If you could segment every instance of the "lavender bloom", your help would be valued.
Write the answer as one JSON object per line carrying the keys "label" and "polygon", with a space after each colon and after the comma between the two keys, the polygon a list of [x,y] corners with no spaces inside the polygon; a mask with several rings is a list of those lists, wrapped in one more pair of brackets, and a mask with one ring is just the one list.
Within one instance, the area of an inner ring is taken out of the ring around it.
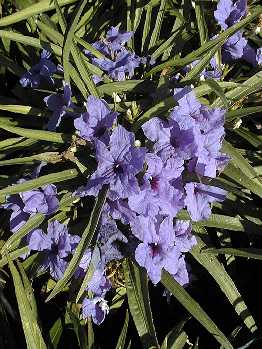
{"label": "lavender bloom", "polygon": [[142,63],[141,58],[125,49],[126,48],[122,48],[122,50],[115,54],[114,60],[107,58],[93,58],[93,63],[106,72],[107,72],[110,77],[114,80],[118,81],[122,81],[126,79],[126,74],[128,74],[128,77],[131,78],[134,76],[134,69]]}
{"label": "lavender bloom", "polygon": [[[197,129],[193,127],[193,123],[191,128],[184,129],[180,127],[179,123],[174,120],[165,121],[155,117],[151,119],[142,126],[143,131],[146,137],[153,142],[155,142],[154,147],[155,152],[165,161],[171,158],[174,158],[183,160],[190,159],[197,151],[200,141],[201,136]],[[172,113],[170,116],[172,117]]]}
{"label": "lavender bloom", "polygon": [[64,272],[67,264],[66,260],[64,259],[70,255],[74,249],[76,241],[80,242],[80,237],[70,235],[66,225],[62,224],[55,220],[48,223],[47,234],[45,234],[42,230],[38,229],[33,231],[29,236],[28,241],[28,245],[30,250],[38,251],[42,251],[43,255],[43,260],[40,266],[41,270],[50,270],[50,275],[56,280],[62,278]]}
{"label": "lavender bloom", "polygon": [[262,65],[262,48],[259,48],[257,51],[256,56],[256,60],[258,65]]}
{"label": "lavender bloom", "polygon": [[[10,218],[10,231],[15,232],[24,225],[27,220],[33,215],[37,213],[42,213],[46,215],[50,215],[56,211],[59,205],[59,202],[56,196],[57,192],[55,185],[51,184],[50,185],[46,185],[38,189],[36,189],[9,196],[6,204],[2,205],[3,208],[9,209],[13,211]],[[20,183],[26,180],[19,180]]]}
{"label": "lavender bloom", "polygon": [[89,317],[92,317],[93,322],[98,325],[99,325],[104,321],[105,317],[109,312],[109,308],[107,304],[107,301],[105,300],[101,297],[95,297],[91,299],[86,298],[83,300],[82,307],[82,317],[85,319]]}
{"label": "lavender bloom", "polygon": [[133,32],[127,32],[119,31],[119,29],[115,27],[112,26],[108,31],[106,35],[106,41],[111,48],[113,52],[119,50],[121,50],[122,46],[130,40],[133,35]]}
{"label": "lavender bloom", "polygon": [[186,196],[185,203],[190,216],[193,221],[198,221],[208,219],[211,213],[211,209],[209,204],[218,201],[220,202],[225,200],[226,196],[226,192],[223,189],[198,183],[192,183],[194,182],[185,184]]}
{"label": "lavender bloom", "polygon": [[118,113],[111,111],[106,102],[97,98],[93,96],[89,96],[87,100],[86,106],[87,112],[82,114],[79,118],[75,119],[74,124],[75,128],[78,130],[78,134],[83,138],[89,141],[96,139],[96,138],[101,140],[107,145],[109,141],[109,134],[108,129],[112,127]]}
{"label": "lavender bloom", "polygon": [[72,94],[70,85],[65,82],[63,82],[63,86],[64,90],[63,94],[55,94],[45,97],[44,100],[49,110],[53,111],[52,117],[50,119],[47,125],[48,130],[53,131],[60,125],[63,116],[69,113],[68,109],[70,109],[74,108],[74,104],[72,103],[71,98]]}
{"label": "lavender bloom", "polygon": [[102,297],[104,297],[106,293],[110,290],[111,286],[111,285],[110,281],[106,278],[104,271],[102,268],[102,264],[100,263],[97,268],[94,272],[93,276],[88,285],[88,290],[92,292],[97,296]]}
{"label": "lavender bloom", "polygon": [[176,245],[182,253],[187,252],[197,243],[196,239],[191,233],[192,227],[190,221],[176,220],[175,227],[174,225],[175,237],[175,245]]}
{"label": "lavender bloom", "polygon": [[217,9],[214,13],[215,18],[220,25],[224,30],[238,22],[242,18],[246,16],[247,12],[247,0],[239,0],[235,1],[229,0],[220,0],[217,5]]}
{"label": "lavender bloom", "polygon": [[182,286],[187,286],[185,285],[189,284],[190,279],[189,278],[189,272],[188,272],[186,263],[184,255],[181,255],[178,261],[178,269],[176,273],[172,275],[177,282]]}
{"label": "lavender bloom", "polygon": [[127,202],[122,199],[112,201],[108,199],[105,205],[104,206],[104,214],[110,215],[113,219],[118,220],[119,220],[124,224],[128,224],[132,222],[133,222],[136,217],[136,215],[133,211],[129,206]]}
{"label": "lavender bloom", "polygon": [[76,270],[74,274],[75,278],[84,278],[85,274],[85,273],[87,270],[91,261],[92,253],[93,252],[89,249],[87,249],[84,253],[79,264],[79,265]]}
{"label": "lavender bloom", "polygon": [[224,62],[231,62],[232,60],[239,59],[243,56],[244,50],[247,44],[247,40],[243,37],[243,32],[239,31],[233,35],[226,41],[222,47],[222,57]]}
{"label": "lavender bloom", "polygon": [[33,88],[37,88],[40,84],[42,79],[46,79],[49,83],[53,84],[54,82],[52,76],[56,71],[57,73],[57,68],[55,64],[51,61],[49,59],[51,55],[51,53],[45,50],[43,50],[40,57],[40,61],[29,70],[22,76],[20,80],[20,84],[24,87],[30,86]]}
{"label": "lavender bloom", "polygon": [[176,216],[177,212],[182,209],[184,205],[183,196],[183,191],[180,190],[173,187],[170,181],[179,177],[183,170],[183,160],[179,159],[168,159],[165,167],[161,158],[154,154],[148,153],[146,156],[147,170],[144,176],[144,183],[139,193],[131,195],[128,200],[130,208],[139,214],[155,216],[160,209],[160,213],[169,215],[173,217]]}
{"label": "lavender bloom", "polygon": [[132,228],[134,235],[144,242],[138,245],[135,252],[135,258],[139,265],[146,268],[149,277],[154,284],[157,284],[161,278],[161,272],[163,268],[173,275],[177,273],[178,269],[178,262],[180,255],[180,251],[174,244],[174,233],[172,221],[169,217],[165,218],[161,223],[160,216],[155,219],[140,216],[135,224]]}
{"label": "lavender bloom", "polygon": [[118,242],[126,243],[128,242],[127,238],[124,236],[118,228],[114,220],[108,219],[103,221],[99,229],[98,238],[98,242],[97,244],[100,251],[101,258],[101,262],[105,265],[109,262],[113,260],[118,260],[124,257],[120,251],[117,244]]}
{"label": "lavender bloom", "polygon": [[[105,58],[100,58],[92,57],[92,63],[96,65],[103,70],[114,80],[118,81],[122,81],[126,79],[126,76],[131,79],[134,75],[134,69],[138,67],[139,65],[147,62],[148,60],[138,56],[134,53],[127,50],[123,45],[133,36],[133,32],[120,32],[116,27],[110,27],[112,28],[108,31],[105,39],[98,41],[93,44],[92,46],[105,55]],[[89,55],[91,54],[86,51],[85,53]]]}
{"label": "lavender bloom", "polygon": [[108,184],[110,188],[109,199],[114,200],[121,198],[125,198],[139,190],[138,183],[135,175],[141,171],[143,166],[145,155],[145,149],[141,148],[135,148],[134,145],[135,138],[133,133],[126,131],[123,126],[119,126],[114,129],[110,138],[109,146],[110,150],[109,151],[105,144],[98,140],[96,142],[96,156],[98,163],[97,169],[90,178],[85,188],[79,188],[78,193],[81,196],[92,195],[96,196],[104,184]]}

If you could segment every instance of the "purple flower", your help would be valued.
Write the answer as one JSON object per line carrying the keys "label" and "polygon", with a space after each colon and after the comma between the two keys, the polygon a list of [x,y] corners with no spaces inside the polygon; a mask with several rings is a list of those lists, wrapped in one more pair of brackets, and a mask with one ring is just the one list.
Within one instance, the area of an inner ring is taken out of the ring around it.
{"label": "purple flower", "polygon": [[134,211],[130,208],[127,202],[122,199],[115,200],[113,201],[108,199],[105,205],[104,206],[104,214],[110,215],[114,220],[119,220],[124,224],[128,224],[132,222],[133,222],[136,217],[136,215]]}
{"label": "purple flower", "polygon": [[60,125],[63,116],[67,114],[71,111],[67,110],[70,109],[74,108],[74,105],[71,100],[72,92],[71,94],[71,89],[70,85],[65,82],[63,82],[63,87],[64,89],[63,94],[55,94],[45,97],[44,100],[49,110],[53,111],[52,117],[50,119],[47,125],[48,130],[53,131]]}
{"label": "purple flower", "polygon": [[92,253],[93,252],[89,249],[87,249],[84,253],[79,264],[79,265],[76,270],[74,275],[76,279],[77,278],[84,278],[86,272],[88,268],[91,261]]}
{"label": "purple flower", "polygon": [[239,59],[243,56],[244,50],[247,44],[247,40],[243,37],[243,32],[239,31],[234,34],[226,41],[222,47],[222,54],[223,62],[231,62],[232,60]]}
{"label": "purple flower", "polygon": [[100,263],[97,267],[97,268],[94,272],[92,277],[88,284],[88,285],[87,289],[92,292],[95,296],[104,297],[106,293],[110,290],[111,286],[111,284],[109,280],[107,278],[103,269],[102,268],[102,264]]}
{"label": "purple flower", "polygon": [[[41,213],[45,215],[50,215],[56,211],[59,205],[59,202],[57,198],[57,194],[56,185],[50,184],[37,189],[32,190],[9,196],[6,203],[2,207],[13,211],[10,218],[10,231],[15,232],[24,225],[29,218],[33,215],[37,213]],[[25,180],[23,179],[18,182],[25,182]]]}
{"label": "purple flower", "polygon": [[130,40],[133,35],[133,32],[127,32],[119,31],[119,29],[115,27],[112,26],[108,31],[106,35],[106,41],[110,46],[113,52],[121,49],[124,44]]}
{"label": "purple flower", "polygon": [[188,272],[186,263],[184,255],[181,255],[178,261],[178,268],[176,273],[172,275],[177,282],[182,286],[187,286],[185,285],[189,284],[190,279],[189,278],[189,272]]}
{"label": "purple flower", "polygon": [[242,18],[246,16],[247,12],[247,0],[239,0],[235,1],[229,0],[220,0],[217,5],[217,9],[214,13],[215,18],[220,25],[224,30],[238,22]]}
{"label": "purple flower", "polygon": [[40,266],[42,270],[50,269],[50,275],[56,280],[62,278],[64,272],[67,264],[66,260],[64,258],[68,257],[71,254],[75,247],[76,241],[80,242],[80,237],[71,235],[69,233],[66,225],[62,224],[55,220],[48,223],[47,234],[45,234],[42,230],[38,229],[33,231],[28,237],[28,245],[30,250],[39,251],[43,251],[43,260]]}
{"label": "purple flower", "polygon": [[210,186],[198,183],[192,183],[194,182],[185,184],[186,196],[185,203],[190,216],[193,221],[198,221],[208,219],[211,213],[211,209],[209,204],[218,201],[220,202],[225,200],[226,196],[226,191],[222,189],[212,186]]}
{"label": "purple flower", "polygon": [[157,284],[161,279],[161,272],[163,268],[167,270],[172,275],[177,273],[178,269],[178,262],[180,255],[179,249],[174,244],[174,231],[172,221],[173,220],[168,217],[161,221],[160,217],[156,217],[156,219],[141,216],[137,218],[137,222],[133,225],[132,230],[135,236],[144,241],[138,245],[135,252],[135,258],[139,265],[146,268],[149,277],[154,284]]}
{"label": "purple flower", "polygon": [[43,50],[41,54],[40,61],[29,70],[22,76],[20,80],[20,84],[24,87],[30,86],[33,88],[37,88],[40,84],[42,79],[46,79],[49,83],[53,84],[54,82],[52,76],[56,71],[57,73],[57,68],[55,64],[51,61],[49,59],[51,55],[51,53],[45,50]]}
{"label": "purple flower", "polygon": [[[155,142],[154,147],[154,151],[165,161],[171,158],[174,158],[183,160],[190,159],[197,151],[198,147],[201,143],[201,134],[197,129],[193,127],[193,122],[191,128],[186,129],[182,129],[178,123],[178,122],[172,120],[166,121],[156,117],[145,123],[142,127],[145,136],[153,142]],[[173,115],[171,112],[171,119]]]}
{"label": "purple flower", "polygon": [[197,242],[195,237],[191,234],[192,228],[190,221],[176,220],[175,227],[174,225],[175,239],[175,245],[178,247],[181,252],[188,252]]}
{"label": "purple flower", "polygon": [[109,262],[113,260],[118,260],[124,257],[120,251],[117,244],[122,243],[127,243],[128,241],[127,239],[121,232],[118,228],[114,220],[110,219],[104,219],[99,229],[98,236],[98,240],[97,244],[100,251],[101,259],[102,262],[105,266]]}
{"label": "purple flower", "polygon": [[91,299],[86,298],[83,300],[82,307],[82,317],[85,319],[89,317],[92,317],[93,322],[98,325],[99,325],[104,321],[105,317],[109,312],[109,308],[107,304],[107,301],[105,300],[101,297],[95,297]]}
{"label": "purple flower", "polygon": [[115,54],[114,60],[107,58],[93,58],[93,63],[103,70],[114,80],[118,81],[122,81],[126,79],[126,73],[130,79],[134,76],[134,69],[138,67],[142,62],[141,58],[133,53],[129,51],[122,47],[122,50]]}
{"label": "purple flower", "polygon": [[169,215],[173,217],[176,216],[177,212],[182,209],[184,205],[183,196],[183,191],[179,190],[172,186],[171,180],[178,178],[181,174],[183,170],[183,160],[179,159],[168,159],[165,167],[165,165],[161,158],[154,154],[148,153],[146,156],[147,170],[144,176],[144,183],[137,194],[130,195],[128,200],[130,208],[139,214],[154,216],[160,211],[160,213]]}
{"label": "purple flower", "polygon": [[75,119],[74,124],[75,128],[78,130],[78,134],[83,138],[89,141],[95,139],[99,139],[108,145],[109,139],[109,128],[111,128],[118,114],[118,113],[111,111],[110,109],[104,100],[101,100],[93,96],[89,96],[87,100],[86,106],[87,112],[82,114],[79,118]]}
{"label": "purple flower", "polygon": [[257,49],[256,58],[257,63],[258,65],[262,65],[262,48],[258,48],[260,49]]}
{"label": "purple flower", "polygon": [[139,190],[138,183],[135,175],[141,171],[143,166],[145,155],[145,148],[134,148],[134,142],[135,138],[133,133],[129,132],[121,125],[114,129],[110,138],[109,146],[109,150],[105,144],[98,140],[96,142],[96,158],[98,162],[98,166],[97,169],[90,178],[85,188],[79,188],[78,193],[81,196],[92,195],[96,196],[104,184],[108,184],[110,188],[109,198],[113,200],[121,198],[125,198]]}

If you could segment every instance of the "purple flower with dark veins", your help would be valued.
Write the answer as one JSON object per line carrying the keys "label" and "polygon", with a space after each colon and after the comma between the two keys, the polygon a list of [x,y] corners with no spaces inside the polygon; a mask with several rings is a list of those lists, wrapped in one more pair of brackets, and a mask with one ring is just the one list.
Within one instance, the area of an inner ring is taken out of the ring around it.
{"label": "purple flower with dark veins", "polygon": [[110,77],[114,80],[118,81],[122,81],[126,79],[126,74],[128,74],[128,77],[131,78],[134,76],[134,69],[138,67],[142,63],[142,59],[138,56],[131,52],[130,52],[124,48],[115,54],[114,60],[107,58],[93,58],[93,63],[106,72],[107,72]]}
{"label": "purple flower with dark veins", "polygon": [[20,80],[20,84],[24,87],[30,86],[33,88],[37,88],[40,84],[42,79],[46,79],[49,83],[54,84],[54,79],[53,81],[52,75],[57,72],[57,66],[50,60],[49,59],[51,55],[51,53],[46,50],[43,50],[40,57],[40,61],[30,69],[22,76]]}
{"label": "purple flower with dark veins", "polygon": [[119,29],[115,27],[112,26],[108,31],[106,35],[106,41],[111,48],[113,52],[119,50],[121,50],[122,46],[126,43],[132,38],[133,34],[133,32],[129,32],[119,31]]}
{"label": "purple flower with dark veins", "polygon": [[44,98],[44,100],[47,106],[53,113],[47,125],[47,129],[51,131],[54,131],[60,124],[63,116],[72,113],[72,109],[75,107],[73,102],[71,101],[72,91],[71,93],[71,88],[69,84],[65,82],[63,82],[63,87],[64,89],[63,94],[53,94]]}
{"label": "purple flower with dark veins", "polygon": [[[48,216],[55,212],[59,206],[59,202],[57,198],[57,194],[56,185],[50,184],[37,189],[32,190],[9,196],[6,203],[2,207],[13,211],[10,218],[10,231],[15,232],[24,225],[29,218],[33,215],[37,213],[41,213]],[[20,183],[26,182],[22,178],[19,182]]]}
{"label": "purple flower with dark veins", "polygon": [[223,62],[227,63],[233,61],[231,60],[239,59],[243,56],[244,50],[247,44],[247,40],[243,37],[243,32],[239,31],[237,32],[231,36],[229,38],[224,44],[222,47],[222,54]]}
{"label": "purple flower with dark veins", "polygon": [[147,169],[144,176],[144,182],[138,194],[129,195],[128,201],[130,208],[139,214],[155,216],[160,209],[160,213],[175,217],[178,211],[182,209],[184,205],[184,201],[183,200],[184,196],[182,191],[173,187],[170,181],[179,177],[184,169],[183,164],[183,160],[179,159],[168,159],[165,165],[161,158],[154,154],[148,153],[146,156],[145,160],[147,164]]}
{"label": "purple flower with dark veins", "polygon": [[[168,121],[162,120],[160,118],[154,117],[144,124],[143,124],[142,128],[145,135],[148,139],[155,143],[154,146],[154,151],[165,161],[171,158],[174,158],[183,160],[190,159],[198,151],[198,147],[201,146],[201,135],[198,129],[194,127],[192,122],[192,128],[182,129],[178,123],[172,119]],[[171,112],[171,117],[173,115]]]}
{"label": "purple flower with dark veins", "polygon": [[82,305],[82,315],[83,319],[85,319],[89,317],[91,317],[94,323],[98,325],[99,325],[104,321],[105,317],[109,312],[109,308],[105,299],[101,297],[95,297],[91,299],[87,298],[84,299]]}
{"label": "purple flower with dark veins", "polygon": [[74,125],[77,130],[79,135],[83,138],[89,141],[96,139],[103,141],[107,145],[109,141],[109,130],[112,126],[117,117],[118,113],[111,111],[109,107],[105,101],[97,98],[93,96],[89,96],[85,105],[88,112],[83,113],[79,118],[75,119]]}
{"label": "purple flower with dark veins", "polygon": [[173,275],[175,275],[178,271],[178,262],[181,254],[178,248],[174,244],[174,232],[172,220],[171,218],[167,217],[162,220],[159,216],[155,218],[139,216],[132,228],[133,234],[142,241],[137,247],[135,253],[135,258],[139,265],[146,268],[149,277],[154,284],[157,284],[161,279],[161,272],[163,268]]}
{"label": "purple flower with dark veins", "polygon": [[135,138],[133,133],[129,132],[122,126],[119,126],[114,129],[110,137],[109,148],[102,142],[98,140],[95,142],[96,148],[96,158],[98,162],[97,170],[91,176],[86,186],[78,189],[76,195],[84,196],[91,195],[96,196],[104,184],[110,185],[109,199],[114,200],[122,198],[126,198],[130,195],[139,191],[138,183],[135,176],[142,170],[146,151],[144,148],[138,148],[134,147]]}
{"label": "purple flower with dark veins", "polygon": [[186,206],[192,220],[197,221],[208,219],[211,213],[210,203],[217,202],[215,201],[221,202],[225,200],[227,194],[225,190],[212,186],[192,182],[185,185],[186,196],[185,201]]}
{"label": "purple flower with dark veins", "polygon": [[184,253],[189,251],[193,246],[197,244],[196,238],[191,234],[192,228],[190,221],[182,220],[176,220],[174,227],[175,237],[175,244],[179,249],[180,251]]}
{"label": "purple flower with dark veins", "polygon": [[217,5],[217,9],[214,13],[215,18],[220,25],[224,30],[233,25],[239,21],[244,17],[246,16],[247,12],[247,0],[238,0],[234,1],[230,0],[220,0]]}
{"label": "purple flower with dark veins", "polygon": [[41,270],[49,270],[52,277],[56,280],[61,279],[66,268],[67,263],[65,259],[67,257],[72,253],[75,247],[76,243],[80,241],[80,237],[78,236],[71,235],[68,233],[68,229],[66,225],[62,224],[55,220],[48,223],[47,234],[45,234],[42,230],[38,229],[29,234],[28,241],[28,245],[30,250],[38,251],[42,251],[43,257],[40,267]]}

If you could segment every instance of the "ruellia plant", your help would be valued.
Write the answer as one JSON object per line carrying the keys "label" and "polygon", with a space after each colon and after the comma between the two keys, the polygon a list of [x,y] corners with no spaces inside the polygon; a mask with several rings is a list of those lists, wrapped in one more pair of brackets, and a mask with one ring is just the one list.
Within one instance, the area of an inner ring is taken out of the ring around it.
{"label": "ruellia plant", "polygon": [[259,266],[262,258],[261,233],[261,201],[262,193],[261,148],[262,77],[260,69],[262,63],[261,28],[262,8],[257,1],[235,0],[201,1],[173,0],[19,0],[1,2],[0,35],[0,111],[0,208],[0,315],[3,332],[0,336],[0,347],[40,349],[49,348],[157,348],[161,349],[198,348],[252,348],[260,342],[259,321],[255,303],[249,300],[257,294],[250,286],[250,273]]}

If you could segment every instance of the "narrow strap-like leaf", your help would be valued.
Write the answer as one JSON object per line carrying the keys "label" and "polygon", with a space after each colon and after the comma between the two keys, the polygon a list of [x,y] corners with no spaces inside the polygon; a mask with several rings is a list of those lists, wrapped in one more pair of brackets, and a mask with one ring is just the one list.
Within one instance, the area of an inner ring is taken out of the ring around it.
{"label": "narrow strap-like leaf", "polygon": [[149,348],[150,346],[154,346],[158,348],[158,344],[155,330],[153,322],[152,314],[150,305],[148,287],[148,283],[146,271],[137,266],[131,260],[127,259],[124,262],[124,270],[125,280],[128,298],[129,308],[137,329],[139,335],[145,348]]}
{"label": "narrow strap-like leaf", "polygon": [[161,283],[166,287],[168,291],[172,293],[177,300],[186,308],[189,313],[205,327],[208,332],[210,332],[213,337],[226,349],[233,349],[233,347],[225,335],[221,332],[217,326],[202,308],[188,293],[168,272],[164,271],[163,270],[162,275]]}
{"label": "narrow strap-like leaf", "polygon": [[116,347],[115,349],[121,349],[125,347],[125,345],[127,333],[129,321],[129,312],[127,309],[126,314],[126,315],[123,327],[119,336]]}
{"label": "narrow strap-like leaf", "polygon": [[48,301],[57,295],[66,285],[73,275],[80,262],[83,255],[86,249],[90,244],[96,232],[99,221],[106,198],[108,189],[107,187],[103,187],[98,196],[90,217],[88,224],[82,235],[81,239],[72,258],[67,267],[64,274],[62,279],[59,280],[54,288],[48,297],[46,301]]}
{"label": "narrow strap-like leaf", "polygon": [[208,246],[199,238],[197,238],[197,245],[192,248],[190,252],[193,256],[208,272],[215,280],[232,305],[235,309],[236,313],[241,317],[247,327],[252,333],[258,329],[253,318],[233,281],[222,265],[214,255],[213,256],[206,254],[200,253]]}

